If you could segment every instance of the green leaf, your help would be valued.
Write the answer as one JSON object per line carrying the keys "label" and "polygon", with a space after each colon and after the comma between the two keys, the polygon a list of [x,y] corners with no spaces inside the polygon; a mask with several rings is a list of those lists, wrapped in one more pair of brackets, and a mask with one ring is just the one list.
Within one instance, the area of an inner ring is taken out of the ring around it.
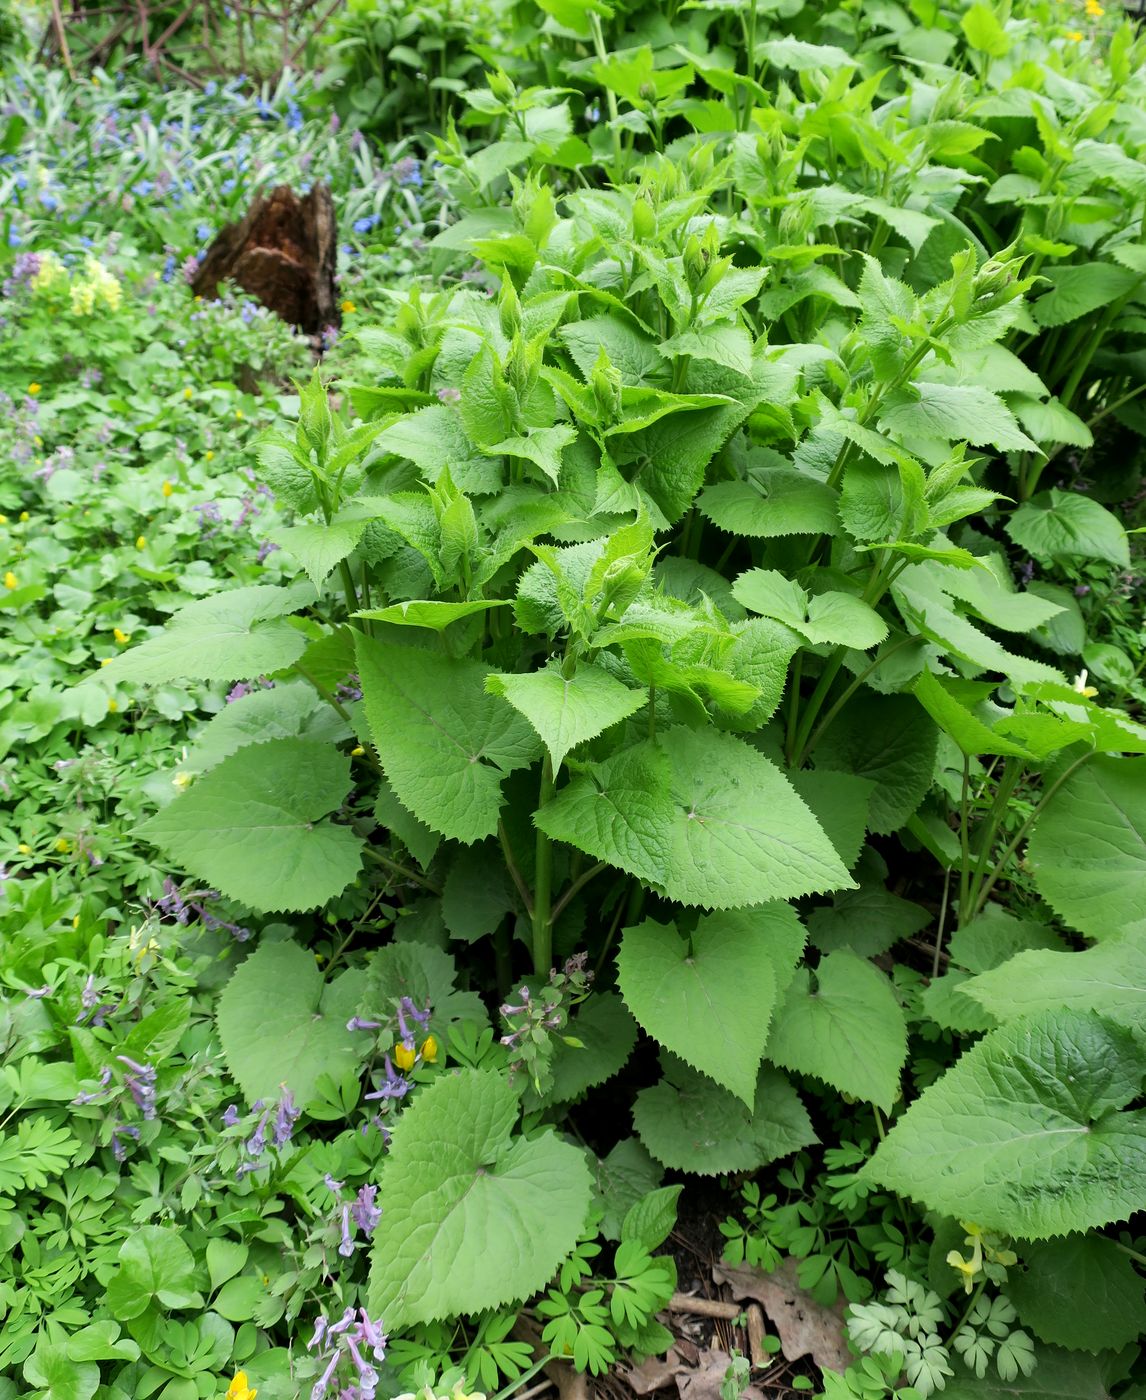
{"label": "green leaf", "polygon": [[1040,327],[1049,328],[1064,325],[1109,305],[1133,290],[1140,280],[1139,274],[1126,268],[1107,263],[1093,262],[1085,264],[1046,268],[1041,275],[1049,279],[1052,284],[1051,289],[1035,300],[1031,308],[1035,320]]}
{"label": "green leaf", "polygon": [[64,1342],[49,1342],[47,1334],[42,1332],[38,1337],[35,1351],[25,1361],[22,1368],[24,1378],[31,1386],[36,1387],[43,1400],[90,1400],[100,1386],[100,1367],[94,1363],[73,1361],[69,1356]]}
{"label": "green leaf", "polygon": [[180,679],[231,681],[250,678],[289,667],[301,656],[307,643],[304,634],[285,621],[285,616],[314,600],[314,590],[307,583],[288,588],[265,586],[243,587],[198,600],[174,614],[162,632],[114,658],[100,673],[102,678],[113,682],[132,681],[157,684]]}
{"label": "green leaf", "polygon": [[258,689],[226,705],[207,722],[191,745],[179,766],[181,771],[199,773],[206,771],[246,745],[281,738],[299,738],[318,743],[336,743],[350,738],[353,732],[330,705],[319,697],[310,684],[300,681],[277,685],[272,689]]}
{"label": "green leaf", "polygon": [[581,664],[570,678],[563,675],[560,664],[552,661],[544,669],[526,674],[491,674],[486,679],[486,691],[502,696],[527,719],[549,750],[555,773],[568,752],[639,710],[648,700],[647,690],[630,688],[604,670],[590,664]]}
{"label": "green leaf", "polygon": [[128,1338],[120,1338],[120,1325],[108,1318],[92,1323],[69,1337],[66,1346],[68,1359],[73,1362],[85,1362],[109,1360],[139,1360],[140,1347]]}
{"label": "green leaf", "polygon": [[740,575],[733,584],[733,596],[747,609],[786,624],[813,645],[847,645],[861,651],[877,645],[887,636],[888,626],[875,610],[854,595],[838,591],[810,595],[796,583],[775,570],[753,569]]}
{"label": "green leaf", "polygon": [[387,777],[401,803],[431,829],[468,844],[495,833],[503,798],[500,786],[507,773],[531,763],[539,752],[536,737],[527,722],[501,698],[487,694],[484,685],[490,669],[476,662],[360,637],[357,652],[367,719]]}
{"label": "green leaf", "polygon": [[1064,444],[1087,449],[1093,446],[1093,434],[1085,422],[1054,397],[1044,400],[1028,394],[1014,394],[1009,397],[1009,403],[1025,429],[1040,444]]}
{"label": "green leaf", "polygon": [[376,439],[376,446],[416,463],[427,483],[434,484],[447,466],[454,485],[462,492],[473,495],[489,494],[502,488],[502,472],[500,463],[475,451],[464,431],[457,409],[445,405],[435,404],[403,417],[388,425]]}
{"label": "green leaf", "polygon": [[663,1176],[663,1171],[636,1137],[624,1138],[612,1148],[606,1157],[597,1160],[593,1185],[594,1205],[603,1211],[600,1228],[603,1238],[616,1241],[620,1239],[623,1221],[630,1208],[658,1186]]}
{"label": "green leaf", "polygon": [[1002,400],[985,387],[970,384],[952,385],[918,381],[911,385],[912,397],[901,395],[889,400],[878,416],[880,424],[886,431],[898,435],[908,444],[918,437],[996,446],[1000,450],[1038,451],[1037,445],[1020,429],[1011,411]]}
{"label": "green leaf", "polygon": [[1101,1226],[1125,1218],[1139,1207],[1146,1189],[1146,1113],[1119,1111],[1139,1095],[1146,1057],[1130,1033],[1093,1014],[1064,1009],[1024,1019],[990,1033],[970,1050],[901,1117],[860,1175],[943,1213],[1016,1238],[1039,1239]]}
{"label": "green leaf", "polygon": [[586,1001],[568,1027],[568,1032],[581,1043],[575,1047],[558,1039],[551,1064],[552,1084],[545,1097],[546,1103],[564,1103],[579,1097],[586,1090],[604,1082],[620,1071],[629,1059],[637,1040],[637,1027],[619,996],[610,992],[597,992]]}
{"label": "green leaf", "polygon": [[619,985],[627,1005],[643,1028],[671,1052],[730,1091],[751,1108],[777,990],[777,962],[790,973],[803,947],[804,935],[793,910],[785,903],[754,910],[738,910],[702,916],[691,936],[681,937],[675,924],[663,925],[651,919],[625,930],[617,959]]}
{"label": "green leaf", "polygon": [[807,967],[797,970],[784,1002],[777,1010],[773,1029],[765,1050],[768,1059],[784,1068],[814,1076],[843,1093],[874,1103],[889,1113],[900,1093],[900,1076],[907,1054],[906,1030],[902,1011],[886,976],[869,963],[844,949],[825,955],[813,974]]}
{"label": "green leaf", "polygon": [[661,510],[669,524],[675,523],[684,513],[703,483],[705,472],[710,461],[748,414],[748,407],[736,402],[730,405],[672,414],[661,419],[650,427],[625,439],[623,459],[620,450],[616,454],[621,467],[631,461],[638,463],[638,475],[634,478]]}
{"label": "green leaf", "polygon": [[1025,748],[997,734],[977,716],[931,672],[925,669],[920,675],[912,689],[916,697],[930,716],[967,756],[972,757],[988,754],[1009,755],[1031,760],[1033,756]]}
{"label": "green leaf", "polygon": [[1067,945],[1060,935],[1044,924],[1018,918],[999,905],[989,904],[973,920],[961,925],[951,933],[948,949],[953,962],[975,973],[985,972],[999,966],[1020,952],[1035,949],[1066,951]]}
{"label": "green leaf", "polygon": [[152,1225],[144,1225],[137,1228],[123,1243],[118,1254],[119,1267],[107,1287],[106,1300],[113,1315],[120,1320],[128,1320],[140,1316],[154,1299],[165,1308],[183,1308],[201,1305],[202,1299],[193,1290],[195,1261],[189,1247],[175,1230]]}
{"label": "green leaf", "polygon": [[1015,543],[1039,559],[1061,559],[1082,558],[1102,560],[1123,568],[1129,567],[1129,546],[1125,531],[1118,518],[1096,501],[1080,493],[1054,489],[1037,495],[1019,507],[1005,524],[1006,532]]}
{"label": "green leaf", "polygon": [[428,601],[424,600],[401,602],[384,607],[359,611],[353,615],[360,618],[380,621],[395,625],[423,628],[438,632],[442,631],[455,621],[500,607],[510,606],[512,599],[482,600],[463,602]]}
{"label": "green leaf", "polygon": [[[453,957],[442,949],[422,943],[394,942],[373,953],[368,967],[366,988],[361,1001],[361,1013],[372,1019],[386,1020],[394,1016],[400,999],[406,995],[420,1008],[431,1007],[428,1031],[448,1045],[451,1023],[470,1020],[485,1025],[489,1018],[479,993],[455,990],[456,971]],[[397,937],[402,938],[401,921]]]}
{"label": "green leaf", "polygon": [[804,1105],[784,1075],[766,1066],[760,1073],[753,1107],[749,1110],[737,1097],[716,1086],[705,1076],[671,1060],[660,1083],[639,1093],[633,1110],[634,1124],[646,1148],[668,1168],[703,1175],[750,1171],[797,1151],[817,1141]]}
{"label": "green leaf", "polygon": [[247,1245],[234,1241],[218,1238],[209,1240],[206,1246],[205,1254],[212,1290],[217,1289],[225,1282],[240,1272],[244,1266],[249,1255],[249,1249]]}
{"label": "green leaf", "polygon": [[971,6],[962,16],[960,25],[971,48],[992,58],[1001,58],[1009,52],[1010,42],[993,9],[981,2]]}
{"label": "green leaf", "polygon": [[966,983],[963,989],[1003,1023],[1025,1015],[1062,1007],[1101,1013],[1109,1020],[1146,1035],[1146,922],[1083,952],[1034,950],[1021,952]]}
{"label": "green leaf", "polygon": [[360,970],[347,971],[326,985],[311,953],[292,942],[262,944],[239,966],[220,995],[217,1010],[217,1027],[227,1065],[249,1101],[281,1098],[285,1086],[302,1106],[315,1095],[318,1079],[324,1074],[338,1075],[358,1067],[365,1048],[364,1038],[347,1029],[347,1021],[358,1011],[365,980]]}
{"label": "green leaf", "polygon": [[851,871],[863,848],[866,833],[870,800],[875,785],[869,780],[849,773],[832,772],[825,768],[810,770],[793,770],[788,776],[797,792],[807,804],[821,825],[845,866]]}
{"label": "green leaf", "polygon": [[621,1240],[626,1241],[635,1241],[650,1253],[661,1246],[672,1230],[677,1220],[677,1201],[683,1189],[683,1185],[674,1185],[653,1190],[631,1206],[624,1218],[621,1229]]}
{"label": "green leaf", "polygon": [[878,885],[865,885],[857,890],[845,891],[834,896],[832,906],[819,906],[808,915],[807,925],[810,941],[825,953],[845,948],[863,958],[874,957],[890,949],[894,944],[919,932],[931,922],[931,914],[921,906],[903,899]]}
{"label": "green leaf", "polygon": [[360,871],[362,842],[352,829],[323,818],[340,807],[350,787],[350,760],[331,747],[298,739],[278,739],[241,748],[196,780],[192,787],[140,826],[138,832],[193,874],[228,896],[261,911],[311,909],[339,895]]}
{"label": "green leaf", "polygon": [[1040,1340],[1070,1349],[1095,1353],[1105,1350],[1117,1351],[1138,1341],[1146,1331],[1146,1286],[1129,1258],[1114,1241],[1093,1235],[1079,1235],[1029,1246],[1022,1251],[1025,1271],[1009,1268],[1006,1291],[1021,1320]]}
{"label": "green leaf", "polygon": [[643,880],[677,901],[712,908],[737,908],[851,884],[848,874],[816,821],[779,770],[753,748],[731,735],[678,727],[591,765],[534,815],[536,824],[550,837],[568,843]]}
{"label": "green leaf", "polygon": [[[990,1372],[983,1380],[967,1373],[950,1380],[942,1393],[944,1400],[1109,1400],[1110,1391],[1105,1379],[1106,1365],[1100,1360],[1053,1346],[1036,1347],[1037,1361],[1033,1374],[1027,1377],[1021,1375],[1008,1383]],[[1127,1400],[1134,1400],[1128,1393]]]}
{"label": "green leaf", "polygon": [[547,1129],[529,1137],[513,1135],[519,1105],[513,1089],[496,1071],[466,1069],[435,1079],[398,1118],[378,1182],[384,1213],[374,1233],[367,1304],[372,1316],[384,1316],[388,1329],[496,1308],[526,1298],[543,1288],[578,1239],[590,1204],[590,1177],[583,1153]]}
{"label": "green leaf", "polygon": [[823,482],[794,470],[777,468],[755,474],[751,481],[722,482],[705,488],[697,502],[698,509],[718,527],[732,534],[758,538],[774,538],[803,533],[834,535],[839,527],[836,493]]}
{"label": "green leaf", "polygon": [[270,537],[301,565],[317,591],[321,589],[325,581],[342,560],[352,553],[362,536],[368,523],[366,519],[335,520],[328,522],[306,522],[288,527],[277,528],[270,532]]}
{"label": "green leaf", "polygon": [[913,697],[862,693],[848,703],[817,744],[816,759],[823,767],[868,778],[876,785],[869,802],[869,830],[877,834],[889,834],[899,829],[915,812],[931,784],[938,742],[938,730],[921,716]]}
{"label": "green leaf", "polygon": [[1040,812],[1029,844],[1028,857],[1040,893],[1071,927],[1098,940],[1112,936],[1143,916],[1142,892],[1146,887],[1146,757],[1128,759],[1099,754],[1077,769],[1055,792]]}

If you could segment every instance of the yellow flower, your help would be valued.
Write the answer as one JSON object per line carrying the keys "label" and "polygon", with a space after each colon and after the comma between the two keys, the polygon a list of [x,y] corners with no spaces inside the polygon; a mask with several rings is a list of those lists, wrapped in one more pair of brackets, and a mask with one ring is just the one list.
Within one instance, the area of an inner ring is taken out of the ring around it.
{"label": "yellow flower", "polygon": [[172,780],[172,786],[180,792],[184,791],[191,785],[194,780],[194,775],[188,772],[180,770],[176,773]]}
{"label": "yellow flower", "polygon": [[77,916],[73,916],[72,924],[73,930],[78,930],[80,922],[80,918],[78,914]]}
{"label": "yellow flower", "polygon": [[20,512],[19,518],[20,522],[27,522],[30,518],[29,511],[25,510]]}
{"label": "yellow flower", "polygon": [[206,450],[205,457],[207,461],[211,461],[214,459],[215,455],[214,451],[210,450]]}
{"label": "yellow flower", "polygon": [[27,392],[30,396],[36,396],[40,394],[42,387],[38,382],[33,382],[28,385]]}
{"label": "yellow flower", "polygon": [[343,313],[348,315],[356,313],[356,306],[354,302],[348,299],[341,302],[341,309]]}
{"label": "yellow flower", "polygon": [[363,756],[366,750],[361,746],[357,746],[351,750],[351,756]]}
{"label": "yellow flower", "polygon": [[438,1044],[434,1035],[429,1035],[423,1043],[421,1049],[421,1055],[424,1062],[432,1064],[437,1062],[438,1054]]}
{"label": "yellow flower", "polygon": [[165,480],[162,485],[162,494],[165,498],[169,498],[174,493],[174,486],[169,480]]}
{"label": "yellow flower", "polygon": [[416,1060],[416,1051],[400,1042],[395,1047],[393,1053],[394,1061],[399,1070],[404,1072],[413,1068]]}
{"label": "yellow flower", "polygon": [[17,848],[19,854],[25,856],[31,854],[31,846],[25,843],[20,843]]}
{"label": "yellow flower", "polygon": [[246,1372],[238,1371],[230,1383],[226,1392],[225,1400],[255,1400],[257,1389],[249,1387]]}
{"label": "yellow flower", "polygon": [[193,396],[193,390],[189,387],[185,387],[183,391],[183,398],[186,400],[190,400]]}
{"label": "yellow flower", "polygon": [[1072,42],[1077,43],[1081,42],[1084,36],[1081,31],[1074,30],[1066,32],[1066,38]]}
{"label": "yellow flower", "polygon": [[1086,0],[1085,9],[1088,16],[1092,18],[1101,18],[1105,13],[1104,7],[1096,0]]}
{"label": "yellow flower", "polygon": [[141,551],[145,549],[147,544],[146,538],[142,535],[137,537],[135,543],[135,547]]}
{"label": "yellow flower", "polygon": [[6,515],[0,514],[0,526],[8,524],[8,518]]}
{"label": "yellow flower", "polygon": [[11,591],[19,587],[19,582],[17,577],[13,571],[10,570],[5,573],[3,581],[6,588]]}
{"label": "yellow flower", "polygon": [[67,839],[62,837],[57,839],[55,846],[55,850],[59,853],[67,853],[70,849],[70,844]]}
{"label": "yellow flower", "polygon": [[236,409],[234,415],[237,420],[242,420],[244,417],[243,411],[240,409]]}
{"label": "yellow flower", "polygon": [[113,658],[108,657],[101,659],[100,663],[101,667],[106,666],[111,664]]}
{"label": "yellow flower", "polygon": [[1087,685],[1088,675],[1088,671],[1084,668],[1076,678],[1073,684],[1073,689],[1078,693],[1085,698],[1090,698],[1096,696],[1098,692],[1097,688]]}
{"label": "yellow flower", "polygon": [[43,440],[41,436],[35,435],[33,439],[34,443],[36,447],[43,447]]}
{"label": "yellow flower", "polygon": [[112,714],[117,713],[119,708],[118,703],[114,698],[110,698],[108,702],[108,713]]}
{"label": "yellow flower", "polygon": [[113,635],[116,642],[120,645],[126,645],[130,639],[130,635],[122,631],[118,626],[113,629]]}

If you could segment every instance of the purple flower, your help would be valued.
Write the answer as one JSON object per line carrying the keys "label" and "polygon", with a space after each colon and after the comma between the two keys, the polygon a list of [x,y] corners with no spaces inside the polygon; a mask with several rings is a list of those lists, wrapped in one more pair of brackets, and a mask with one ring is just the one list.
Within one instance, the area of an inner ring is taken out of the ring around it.
{"label": "purple flower", "polygon": [[260,543],[256,556],[256,562],[260,564],[264,563],[268,556],[280,549],[280,545],[273,541],[269,540],[265,540]]}
{"label": "purple flower", "polygon": [[127,1067],[129,1073],[124,1074],[124,1083],[145,1120],[150,1120],[156,1118],[156,1094],[155,1090],[156,1072],[153,1067],[139,1064],[127,1056],[117,1055],[119,1062]]}
{"label": "purple flower", "polygon": [[350,673],[345,679],[337,684],[335,688],[335,698],[344,704],[362,700],[363,694],[360,683],[360,679],[357,673]]}
{"label": "purple flower", "polygon": [[324,1174],[324,1183],[329,1191],[336,1196],[339,1195],[344,1188],[345,1183],[337,1180],[329,1173]]}
{"label": "purple flower", "polygon": [[40,987],[26,990],[25,995],[27,999],[41,1000],[51,995],[53,989],[51,984],[44,984]]}
{"label": "purple flower", "polygon": [[1074,587],[1074,595],[1077,597],[1086,597],[1091,591],[1091,587],[1085,584],[1081,584]]}
{"label": "purple flower", "polygon": [[437,394],[438,399],[443,403],[455,403],[459,401],[461,397],[461,393],[460,389],[450,386],[445,386],[438,389]]}
{"label": "purple flower", "polygon": [[140,1128],[130,1125],[118,1125],[112,1131],[112,1144],[113,1156],[117,1162],[122,1163],[126,1160],[126,1146],[121,1139],[126,1137],[138,1142],[140,1136]]}
{"label": "purple flower", "polygon": [[246,1150],[250,1157],[256,1161],[262,1156],[266,1146],[266,1125],[270,1113],[269,1109],[263,1112],[253,1134],[246,1142]]}
{"label": "purple flower", "polygon": [[275,1123],[272,1134],[272,1142],[275,1147],[281,1147],[291,1140],[294,1125],[301,1113],[301,1109],[295,1104],[291,1091],[284,1086],[282,1095],[277,1108]]}
{"label": "purple flower", "polygon": [[378,1090],[365,1096],[365,1101],[401,1099],[409,1092],[409,1082],[395,1071],[388,1055],[383,1058],[386,1081]]}
{"label": "purple flower", "polygon": [[382,1023],[378,1021],[364,1019],[355,1015],[347,1023],[345,1028],[349,1031],[372,1031],[380,1028]]}
{"label": "purple flower", "polygon": [[382,1212],[374,1203],[378,1188],[372,1185],[363,1185],[349,1209],[357,1225],[366,1235],[370,1235],[380,1221]]}
{"label": "purple flower", "polygon": [[226,1128],[233,1128],[238,1124],[240,1116],[236,1104],[232,1103],[224,1110],[222,1117],[223,1126]]}

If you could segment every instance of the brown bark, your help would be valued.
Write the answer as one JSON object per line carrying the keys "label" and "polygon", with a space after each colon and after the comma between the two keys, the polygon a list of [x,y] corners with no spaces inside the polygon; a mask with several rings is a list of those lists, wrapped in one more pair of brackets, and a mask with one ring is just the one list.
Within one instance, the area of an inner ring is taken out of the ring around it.
{"label": "brown bark", "polygon": [[338,326],[341,320],[335,285],[337,227],[329,187],[316,184],[301,200],[288,185],[279,186],[256,198],[241,220],[222,229],[210,246],[191,286],[197,295],[214,297],[222,280],[229,279],[289,323],[311,335],[330,325]]}

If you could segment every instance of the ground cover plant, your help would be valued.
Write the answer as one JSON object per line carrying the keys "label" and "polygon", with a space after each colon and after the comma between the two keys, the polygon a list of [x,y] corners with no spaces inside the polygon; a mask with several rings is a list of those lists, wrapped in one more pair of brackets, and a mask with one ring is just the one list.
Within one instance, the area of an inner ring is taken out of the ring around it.
{"label": "ground cover plant", "polygon": [[[469,36],[357,7],[343,67],[313,87],[195,95],[58,83],[50,122],[9,115],[8,190],[19,193],[6,298],[8,609],[7,822],[0,1165],[0,1393],[90,1397],[512,1393],[553,1356],[592,1374],[666,1350],[676,1266],[664,1243],[704,1177],[722,1185],[724,1258],[771,1272],[787,1260],[820,1306],[845,1305],[853,1364],[811,1376],[781,1364],[761,1385],[833,1396],[1140,1396],[1146,1166],[1142,884],[1146,797],[1139,550],[1145,285],[1142,42],[1096,5],[618,8],[566,2],[483,15]],[[178,280],[202,207],[281,177],[330,177],[343,226],[344,327],[310,347],[238,297],[196,306]],[[381,104],[361,49],[384,44],[393,67],[435,84],[417,146],[408,109]],[[80,140],[125,108],[144,112],[99,171],[115,205],[94,193]],[[181,194],[172,212],[149,203],[160,171]],[[386,149],[348,134],[356,112]]]}

